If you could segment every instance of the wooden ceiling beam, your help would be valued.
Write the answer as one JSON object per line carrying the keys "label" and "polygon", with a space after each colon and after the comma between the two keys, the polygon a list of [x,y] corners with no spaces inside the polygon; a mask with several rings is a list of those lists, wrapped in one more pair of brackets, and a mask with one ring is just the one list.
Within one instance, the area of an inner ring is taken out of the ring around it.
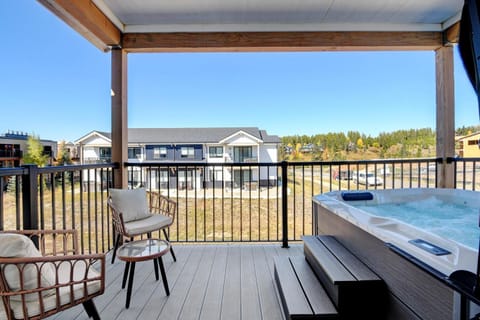
{"label": "wooden ceiling beam", "polygon": [[460,29],[460,22],[458,22],[454,24],[445,31],[444,32],[444,46],[447,46],[458,43],[459,39]]}
{"label": "wooden ceiling beam", "polygon": [[121,42],[121,31],[104,15],[102,11],[98,9],[92,0],[37,0],[42,4],[97,47],[104,51],[108,51],[111,46],[119,46]]}
{"label": "wooden ceiling beam", "polygon": [[443,34],[439,32],[207,32],[205,33],[124,33],[122,43],[122,48],[129,52],[246,52],[299,51],[361,51],[384,50],[434,50],[443,46]]}

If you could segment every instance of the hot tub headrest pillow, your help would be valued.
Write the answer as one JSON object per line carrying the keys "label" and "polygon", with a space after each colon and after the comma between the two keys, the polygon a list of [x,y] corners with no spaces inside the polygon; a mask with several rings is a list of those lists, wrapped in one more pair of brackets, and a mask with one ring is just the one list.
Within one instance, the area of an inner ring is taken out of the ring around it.
{"label": "hot tub headrest pillow", "polygon": [[343,200],[346,201],[354,201],[369,200],[373,200],[373,194],[370,192],[342,192],[341,195]]}

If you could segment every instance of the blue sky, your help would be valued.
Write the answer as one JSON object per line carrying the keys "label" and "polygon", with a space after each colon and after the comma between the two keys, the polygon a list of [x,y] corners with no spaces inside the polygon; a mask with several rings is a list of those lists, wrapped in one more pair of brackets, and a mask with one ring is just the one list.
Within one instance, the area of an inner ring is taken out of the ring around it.
{"label": "blue sky", "polygon": [[[196,127],[257,126],[277,135],[312,134],[355,130],[370,135],[402,129],[435,127],[435,75],[434,52],[347,52],[325,53],[223,53],[129,54],[129,127]],[[45,139],[74,141],[93,130],[110,131],[110,54],[101,52],[37,2],[29,0],[0,0],[0,21],[2,45],[0,52],[1,75],[0,81],[1,114],[0,133],[12,130],[36,134]],[[455,48],[456,127],[480,124],[475,94],[468,81]]]}

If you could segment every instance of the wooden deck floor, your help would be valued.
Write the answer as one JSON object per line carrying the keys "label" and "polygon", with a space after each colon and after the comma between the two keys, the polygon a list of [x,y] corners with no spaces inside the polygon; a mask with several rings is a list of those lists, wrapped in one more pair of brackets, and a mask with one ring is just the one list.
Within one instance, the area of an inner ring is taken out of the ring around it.
{"label": "wooden deck floor", "polygon": [[[102,319],[180,319],[185,320],[189,319],[270,320],[284,319],[274,284],[273,265],[273,257],[280,255],[303,255],[303,247],[299,244],[291,244],[289,249],[282,249],[279,244],[252,244],[189,245],[173,244],[178,261],[174,263],[169,253],[163,258],[171,293],[167,298],[161,280],[155,281],[154,269],[151,261],[137,263],[130,308],[125,310],[126,289],[121,290],[124,262],[117,260],[113,265],[107,262],[106,289],[103,295],[94,299],[96,305]],[[58,314],[54,319],[89,319],[81,305]]]}

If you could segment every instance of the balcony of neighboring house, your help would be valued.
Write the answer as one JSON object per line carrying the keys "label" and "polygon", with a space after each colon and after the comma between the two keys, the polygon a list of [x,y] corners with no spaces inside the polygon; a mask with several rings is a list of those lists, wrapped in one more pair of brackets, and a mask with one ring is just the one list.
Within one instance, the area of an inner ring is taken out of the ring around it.
{"label": "balcony of neighboring house", "polygon": [[12,167],[19,166],[20,164],[20,160],[22,159],[23,155],[23,151],[20,150],[20,145],[18,144],[0,144],[0,167]]}
{"label": "balcony of neighboring house", "polygon": [[23,152],[20,150],[0,150],[0,158],[18,159],[23,157]]}
{"label": "balcony of neighboring house", "polygon": [[14,150],[16,151],[10,150],[0,150],[0,167],[12,167],[19,166],[21,160],[23,156],[23,152],[20,150]]}
{"label": "balcony of neighboring house", "polygon": [[237,146],[233,147],[233,162],[240,163],[254,163],[258,162],[259,158],[258,157],[258,147],[250,146]]}

